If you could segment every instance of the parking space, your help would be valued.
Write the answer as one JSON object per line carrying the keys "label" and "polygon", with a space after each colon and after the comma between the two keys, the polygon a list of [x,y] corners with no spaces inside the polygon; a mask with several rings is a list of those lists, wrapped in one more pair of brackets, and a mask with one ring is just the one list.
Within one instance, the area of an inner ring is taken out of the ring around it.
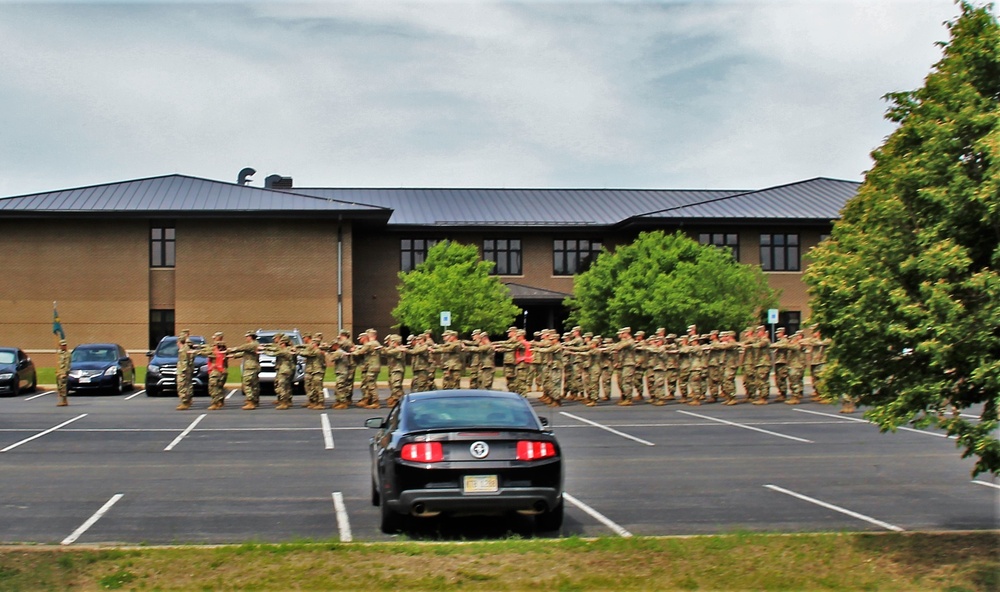
{"label": "parking space", "polygon": [[[405,534],[417,539],[471,539],[510,536],[616,536],[715,533],[742,530],[784,531],[997,529],[1000,490],[988,476],[970,480],[971,461],[960,459],[952,440],[921,431],[882,434],[858,415],[843,417],[827,406],[671,406],[535,408],[552,423],[566,457],[566,520],[560,533],[533,533],[531,518],[418,520]],[[73,397],[69,407],[55,408],[52,396],[0,398],[0,543],[217,543],[302,540],[385,540],[378,528],[378,510],[371,505],[366,417],[385,416],[386,410],[313,411],[298,407],[280,413],[266,404],[252,412],[241,411],[238,392],[221,411],[207,412],[205,398],[197,398],[191,411],[176,412],[174,398],[150,398],[137,391],[123,396]]]}

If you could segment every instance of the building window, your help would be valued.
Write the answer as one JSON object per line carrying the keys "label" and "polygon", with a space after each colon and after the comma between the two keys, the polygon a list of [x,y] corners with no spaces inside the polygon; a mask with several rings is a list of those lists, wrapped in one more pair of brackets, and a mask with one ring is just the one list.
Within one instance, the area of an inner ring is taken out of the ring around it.
{"label": "building window", "polygon": [[172,224],[168,225],[160,224],[154,224],[150,230],[150,266],[156,268],[171,268],[175,266],[175,229]]}
{"label": "building window", "polygon": [[586,271],[601,251],[602,243],[596,240],[581,239],[557,240],[553,242],[553,275],[572,275]]}
{"label": "building window", "polygon": [[426,259],[430,248],[439,242],[437,239],[402,239],[400,248],[401,264],[401,271],[408,272],[413,270],[419,265],[423,263]]}
{"label": "building window", "polygon": [[729,250],[735,260],[739,261],[739,236],[735,233],[701,233],[699,236],[699,243],[703,245],[711,245]]}
{"label": "building window", "polygon": [[522,275],[522,256],[521,239],[486,239],[483,243],[483,260],[492,261],[496,264],[490,274],[494,275]]}
{"label": "building window", "polygon": [[155,349],[162,337],[175,334],[175,311],[171,309],[155,309],[150,311],[149,320],[149,346],[150,350]]}
{"label": "building window", "polygon": [[800,271],[799,234],[761,234],[760,245],[760,258],[762,269],[766,271]]}
{"label": "building window", "polygon": [[779,327],[784,327],[787,335],[791,335],[801,329],[801,311],[781,311],[779,314]]}

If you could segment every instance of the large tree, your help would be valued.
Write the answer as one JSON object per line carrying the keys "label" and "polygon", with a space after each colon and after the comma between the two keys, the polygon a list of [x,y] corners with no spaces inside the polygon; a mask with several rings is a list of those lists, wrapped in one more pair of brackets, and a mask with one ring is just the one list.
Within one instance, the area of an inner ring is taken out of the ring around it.
{"label": "large tree", "polygon": [[415,331],[433,330],[440,331],[440,312],[451,311],[452,328],[464,333],[478,328],[494,334],[503,332],[516,318],[520,310],[513,302],[508,288],[489,272],[495,263],[481,260],[477,247],[444,240],[431,247],[425,261],[409,272],[400,272],[399,302],[392,312],[393,317],[401,324]]}
{"label": "large tree", "polygon": [[697,243],[682,233],[667,234],[662,231],[641,233],[633,243],[617,247],[614,252],[602,251],[589,269],[575,278],[574,296],[565,302],[571,310],[570,322],[607,335],[624,325],[647,330],[661,327],[680,332],[689,324],[718,329],[739,329],[758,320],[762,309],[777,305],[777,293],[769,287],[760,267],[737,263],[728,250]]}
{"label": "large tree", "polygon": [[[961,3],[961,16],[949,24],[950,41],[942,43],[943,55],[918,91],[890,93],[887,117],[899,126],[873,154],[874,162],[856,196],[846,206],[829,239],[814,250],[806,278],[813,296],[814,317],[826,337],[833,337],[832,362],[823,376],[829,392],[854,397],[869,408],[865,415],[887,431],[911,422],[921,427],[940,425],[964,448],[963,456],[977,457],[973,475],[1000,470],[1000,444],[997,439],[997,411],[1000,388],[1000,108],[1000,30],[990,8]],[[971,417],[961,412],[971,407],[977,410]]]}

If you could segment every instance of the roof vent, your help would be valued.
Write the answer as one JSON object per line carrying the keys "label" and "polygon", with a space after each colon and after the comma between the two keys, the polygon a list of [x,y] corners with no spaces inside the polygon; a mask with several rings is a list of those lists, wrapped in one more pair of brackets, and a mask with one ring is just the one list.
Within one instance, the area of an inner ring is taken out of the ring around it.
{"label": "roof vent", "polygon": [[250,167],[246,167],[239,172],[238,177],[237,184],[242,185],[247,185],[251,181],[250,177],[252,177],[256,172],[256,170]]}
{"label": "roof vent", "polygon": [[293,179],[290,177],[284,177],[280,175],[274,174],[265,178],[265,188],[270,189],[293,189]]}

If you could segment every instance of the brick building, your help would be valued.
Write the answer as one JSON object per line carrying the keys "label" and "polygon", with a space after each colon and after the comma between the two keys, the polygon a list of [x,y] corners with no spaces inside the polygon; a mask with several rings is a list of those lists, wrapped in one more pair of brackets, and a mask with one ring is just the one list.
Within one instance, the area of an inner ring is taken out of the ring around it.
{"label": "brick building", "polygon": [[803,276],[807,252],[827,234],[845,202],[857,192],[858,183],[821,178],[752,191],[681,190],[297,188],[289,178],[270,177],[265,188],[176,175],[163,176],[0,199],[0,251],[6,259],[0,279],[0,343],[31,351],[40,365],[50,365],[52,303],[56,300],[69,343],[115,340],[137,355],[182,327],[207,336],[220,329],[237,341],[248,328],[296,328],[333,334],[342,327],[354,332],[371,326],[386,334],[394,322],[389,313],[396,303],[397,273],[419,264],[434,241],[448,239],[477,245],[526,312],[518,322],[531,330],[548,326],[559,327],[566,316],[561,301],[573,291],[573,278],[602,247],[612,249],[647,229],[682,230],[699,241],[731,248],[739,261],[763,266],[773,287],[780,289],[782,323],[794,328],[810,314]]}

